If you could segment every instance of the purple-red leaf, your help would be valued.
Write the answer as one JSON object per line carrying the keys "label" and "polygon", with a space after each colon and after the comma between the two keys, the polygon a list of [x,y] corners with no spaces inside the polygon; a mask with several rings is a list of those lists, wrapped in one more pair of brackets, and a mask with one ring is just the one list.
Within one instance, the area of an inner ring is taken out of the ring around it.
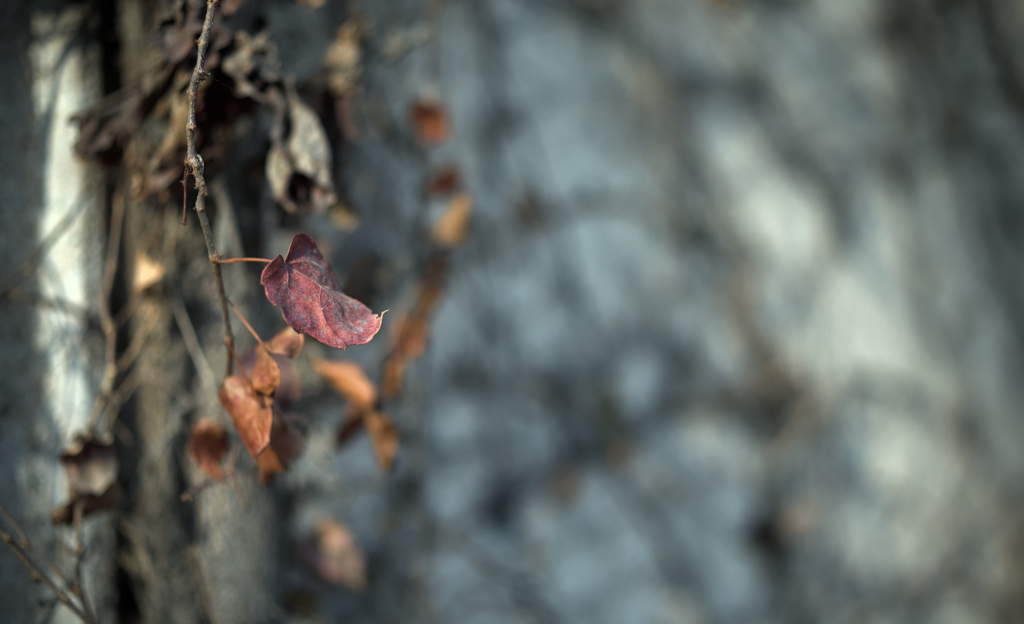
{"label": "purple-red leaf", "polygon": [[343,349],[352,344],[366,344],[379,331],[382,319],[360,302],[342,293],[332,269],[308,234],[298,233],[293,238],[286,258],[278,256],[266,266],[261,277],[268,299],[273,305],[281,307],[284,320],[297,332],[309,335],[327,345]]}

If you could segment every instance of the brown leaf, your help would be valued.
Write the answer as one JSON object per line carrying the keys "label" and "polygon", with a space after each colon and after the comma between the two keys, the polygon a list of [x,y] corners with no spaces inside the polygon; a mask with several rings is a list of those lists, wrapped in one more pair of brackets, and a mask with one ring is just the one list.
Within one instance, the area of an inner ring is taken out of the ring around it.
{"label": "brown leaf", "polygon": [[366,585],[366,564],[364,555],[351,533],[344,525],[330,520],[321,523],[314,538],[309,541],[303,551],[304,557],[308,563],[325,582],[357,592],[362,591]]}
{"label": "brown leaf", "polygon": [[142,120],[142,96],[134,90],[122,90],[108,95],[92,107],[76,114],[71,119],[79,125],[79,134],[75,146],[76,152],[82,156],[107,158],[114,156],[114,150],[120,150],[126,140],[135,134]]}
{"label": "brown leaf", "polygon": [[79,436],[60,454],[60,460],[65,469],[69,487],[69,499],[66,504],[52,510],[51,520],[56,524],[68,524],[74,521],[75,508],[80,506],[83,516],[99,510],[115,508],[120,504],[122,492],[121,485],[117,482],[118,464],[112,441],[102,440],[85,436]]}
{"label": "brown leaf", "polygon": [[80,436],[62,452],[59,458],[66,471],[72,500],[84,495],[101,496],[117,481],[118,464],[115,450],[111,442],[100,441],[90,437]]}
{"label": "brown leaf", "polygon": [[276,362],[269,352],[260,346],[255,349],[256,357],[251,376],[252,387],[259,393],[269,397],[273,394],[280,382],[281,378],[280,370]]}
{"label": "brown leaf", "polygon": [[259,394],[252,388],[244,377],[236,375],[225,378],[219,393],[220,401],[231,417],[247,449],[254,458],[269,445],[273,417],[270,399]]}
{"label": "brown leaf", "polygon": [[441,299],[448,266],[445,253],[438,253],[430,263],[419,281],[416,300],[411,312],[401,317],[394,325],[392,351],[385,363],[381,385],[381,393],[384,398],[396,397],[400,392],[405,371],[409,362],[421,356],[425,350],[430,330],[429,318]]}
{"label": "brown leaf", "polygon": [[192,459],[211,479],[219,480],[224,477],[221,463],[227,450],[228,442],[228,436],[226,431],[212,420],[208,419],[202,419],[193,426],[188,443],[188,450]]}
{"label": "brown leaf", "polygon": [[377,400],[377,394],[376,387],[358,364],[348,361],[332,361],[320,359],[316,359],[312,362],[315,371],[321,375],[332,387],[336,391],[347,399],[357,411],[362,411],[373,407]]}
{"label": "brown leaf", "polygon": [[281,355],[289,358],[293,358],[297,356],[301,350],[304,344],[304,336],[296,332],[290,327],[287,327],[265,343],[269,351],[274,354]]}
{"label": "brown leaf", "polygon": [[382,471],[386,473],[391,470],[399,448],[399,437],[397,429],[391,420],[384,414],[377,412],[369,412],[363,418],[366,427],[370,437],[378,464]]}
{"label": "brown leaf", "polygon": [[288,416],[274,417],[268,446],[256,457],[259,473],[260,483],[265,484],[270,482],[275,474],[287,471],[292,459],[301,452],[304,441],[301,432],[290,422]]}
{"label": "brown leaf", "polygon": [[428,181],[424,188],[424,193],[427,197],[440,196],[446,196],[458,190],[461,184],[459,169],[456,165],[449,164],[436,172],[433,175]]}
{"label": "brown leaf", "polygon": [[413,104],[410,110],[411,121],[417,138],[423,144],[438,144],[447,141],[450,135],[450,131],[446,113],[440,102],[432,99],[421,99]]}
{"label": "brown leaf", "polygon": [[379,331],[383,315],[375,315],[362,303],[342,293],[332,269],[308,234],[298,233],[293,237],[286,259],[279,255],[265,268],[261,276],[268,300],[274,305],[280,307],[285,321],[297,332],[307,334],[329,346],[343,349],[352,344],[365,344]]}
{"label": "brown leaf", "polygon": [[289,213],[323,213],[337,201],[333,183],[333,163],[329,140],[317,114],[294,93],[289,92],[286,98],[289,134],[286,140],[274,142],[268,154],[265,167],[267,180],[276,201]]}
{"label": "brown leaf", "polygon": [[447,206],[444,212],[434,225],[431,231],[431,238],[433,242],[442,247],[449,249],[457,247],[464,241],[468,230],[473,203],[472,196],[465,192],[456,195]]}
{"label": "brown leaf", "polygon": [[[273,404],[285,410],[299,400],[302,390],[300,377],[292,360],[284,355],[275,354],[271,356],[276,364],[280,373],[280,381],[273,395]],[[247,375],[252,376],[257,358],[256,350],[247,353],[240,358],[243,367]],[[241,375],[241,371],[235,366],[233,370],[235,374]]]}

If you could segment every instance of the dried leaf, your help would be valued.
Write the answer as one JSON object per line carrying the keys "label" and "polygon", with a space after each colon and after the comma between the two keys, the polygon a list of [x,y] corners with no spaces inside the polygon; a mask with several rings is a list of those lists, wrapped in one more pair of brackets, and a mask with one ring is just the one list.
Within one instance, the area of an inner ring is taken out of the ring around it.
{"label": "dried leaf", "polygon": [[377,412],[371,412],[364,415],[363,420],[369,434],[378,463],[382,471],[386,473],[390,471],[398,452],[399,444],[399,438],[397,429],[391,420],[384,414]]}
{"label": "dried leaf", "polygon": [[268,154],[265,169],[267,180],[276,201],[288,212],[304,212],[323,213],[337,201],[332,179],[333,171],[332,156],[329,140],[317,114],[294,93],[289,92],[286,99],[287,105],[289,134],[286,140],[274,142]]}
{"label": "dried leaf", "polygon": [[165,272],[163,265],[152,259],[142,251],[136,257],[134,274],[132,282],[133,290],[138,293],[144,292],[148,290],[163,279]]}
{"label": "dried leaf", "polygon": [[235,91],[244,96],[263,101],[265,92],[272,90],[279,100],[279,104],[283,110],[284,102],[276,86],[281,82],[282,76],[281,66],[276,47],[268,29],[253,35],[241,30],[234,34],[234,51],[225,58],[221,68],[234,82]]}
{"label": "dried leaf", "polygon": [[280,370],[274,359],[268,351],[261,347],[256,347],[256,357],[251,376],[252,387],[259,393],[268,397],[272,395],[280,383],[281,377]]}
{"label": "dried leaf", "polygon": [[343,349],[352,344],[365,344],[380,330],[382,315],[374,315],[365,305],[343,293],[331,268],[320,252],[312,238],[306,233],[294,235],[286,259],[279,255],[264,269],[261,278],[268,299],[273,305],[281,307],[284,320],[297,332],[307,334],[329,346]]}
{"label": "dried leaf", "polygon": [[381,384],[381,393],[384,398],[396,397],[400,392],[405,370],[409,362],[421,356],[425,350],[430,330],[429,317],[440,301],[447,272],[446,254],[441,253],[435,256],[420,280],[415,304],[411,312],[394,324],[394,344],[391,353],[385,363]]}
{"label": "dried leaf", "polygon": [[361,50],[360,43],[365,31],[362,18],[357,14],[344,22],[336,31],[335,37],[324,56],[324,66],[328,73],[327,80],[328,90],[336,97],[343,97],[354,89],[361,75]]}
{"label": "dried leaf", "polygon": [[318,373],[331,385],[333,389],[346,398],[357,411],[362,411],[373,407],[377,400],[377,393],[376,388],[358,364],[348,361],[332,361],[320,359],[314,359],[313,364],[314,370]]}
{"label": "dried leaf", "polygon": [[366,585],[365,556],[348,529],[342,524],[328,520],[321,523],[314,538],[309,542],[303,550],[304,557],[321,579],[328,583],[358,592],[363,590]]}
{"label": "dried leaf", "polygon": [[76,507],[80,506],[83,516],[99,510],[115,508],[121,503],[122,487],[117,481],[118,463],[112,441],[96,439],[92,437],[80,436],[60,454],[60,460],[65,469],[69,487],[69,501],[64,505],[54,509],[51,514],[52,521],[56,524],[68,524],[73,521]]}
{"label": "dried leaf", "polygon": [[447,206],[444,212],[434,225],[431,231],[431,239],[438,245],[445,248],[451,249],[461,245],[465,238],[468,230],[473,204],[472,196],[465,192],[456,195]]}
{"label": "dried leaf", "polygon": [[72,500],[85,495],[100,496],[110,488],[117,480],[118,464],[115,450],[111,442],[98,441],[94,438],[80,436],[60,454],[60,460],[66,471]]}
{"label": "dried leaf", "polygon": [[440,196],[446,196],[454,192],[460,187],[461,183],[459,169],[456,165],[448,165],[435,172],[424,188],[424,193],[427,197]]}
{"label": "dried leaf", "polygon": [[88,157],[107,157],[120,148],[128,138],[134,135],[138,129],[142,119],[142,96],[134,90],[123,90],[108,95],[93,107],[76,114],[71,119],[79,125],[79,135],[74,148],[78,154]]}
{"label": "dried leaf", "polygon": [[297,356],[301,350],[304,344],[304,336],[294,331],[291,327],[287,327],[265,343],[269,351],[274,354],[281,355],[289,358],[293,358]]}
{"label": "dried leaf", "polygon": [[222,479],[224,475],[221,464],[228,447],[228,436],[226,431],[212,420],[204,419],[194,423],[188,442],[188,450],[192,459],[211,479],[218,480]]}
{"label": "dried leaf", "polygon": [[274,417],[268,446],[256,457],[259,473],[260,483],[265,484],[270,482],[275,474],[286,471],[292,460],[301,452],[304,440],[301,432],[290,422],[288,416]]}
{"label": "dried leaf", "polygon": [[438,144],[447,141],[450,135],[450,131],[446,113],[440,102],[432,99],[421,99],[413,104],[410,111],[411,120],[417,139],[423,144]]}
{"label": "dried leaf", "polygon": [[255,457],[269,445],[273,417],[270,400],[259,394],[251,387],[245,378],[238,375],[232,375],[225,378],[219,393],[220,401],[230,415],[243,442],[250,454]]}
{"label": "dried leaf", "polygon": [[[273,404],[285,410],[299,400],[301,393],[301,380],[293,362],[290,358],[275,353],[271,356],[276,364],[280,373],[280,381],[273,395]],[[256,350],[247,353],[240,358],[243,367],[247,375],[252,376],[257,359]],[[236,365],[234,369],[234,374],[241,374]]]}

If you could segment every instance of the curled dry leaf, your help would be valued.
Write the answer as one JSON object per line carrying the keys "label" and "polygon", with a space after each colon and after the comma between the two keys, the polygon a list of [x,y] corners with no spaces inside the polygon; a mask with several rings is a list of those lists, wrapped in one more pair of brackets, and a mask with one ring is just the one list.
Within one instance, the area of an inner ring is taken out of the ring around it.
{"label": "curled dry leaf", "polygon": [[291,327],[287,327],[265,343],[270,353],[284,356],[289,358],[293,358],[297,356],[301,350],[304,344],[304,336],[294,331]]}
{"label": "curled dry leaf", "polygon": [[289,133],[286,140],[274,142],[267,156],[265,168],[267,180],[276,201],[288,212],[304,212],[323,213],[337,201],[332,179],[333,164],[329,140],[318,116],[297,94],[289,92],[286,97]]}
{"label": "curled dry leaf", "polygon": [[164,266],[144,253],[137,253],[132,282],[132,287],[135,292],[140,293],[147,291],[162,280],[165,274]]}
{"label": "curled dry leaf", "polygon": [[394,342],[391,353],[385,363],[381,385],[381,394],[386,398],[392,398],[399,394],[407,365],[424,353],[430,329],[430,316],[440,301],[448,268],[445,252],[435,255],[419,281],[416,300],[412,310],[394,324]]}
{"label": "curled dry leaf", "polygon": [[397,428],[387,416],[378,412],[370,412],[364,415],[363,420],[369,434],[378,464],[382,471],[386,473],[391,470],[399,448],[399,438]]}
{"label": "curled dry leaf", "polygon": [[108,95],[92,107],[76,114],[71,119],[79,125],[79,135],[75,145],[76,152],[83,156],[117,160],[120,149],[127,140],[136,133],[141,123],[143,99],[142,95],[133,90],[122,90]]}
{"label": "curled dry leaf", "polygon": [[334,273],[310,236],[304,233],[294,235],[286,259],[279,255],[265,267],[261,277],[269,301],[282,309],[283,318],[296,332],[307,334],[329,346],[343,349],[352,344],[365,344],[380,330],[382,315],[376,315],[360,302],[342,293]]}
{"label": "curled dry leaf", "polygon": [[461,185],[460,175],[458,167],[450,164],[445,166],[434,173],[424,187],[424,195],[428,197],[442,196],[446,196],[456,191]]}
{"label": "curled dry leaf", "polygon": [[452,249],[462,244],[468,231],[473,204],[472,196],[465,192],[460,192],[452,199],[441,216],[431,230],[430,237],[435,244],[448,249]]}
{"label": "curled dry leaf", "polygon": [[422,144],[439,144],[448,140],[450,131],[446,112],[440,102],[432,99],[421,99],[413,104],[410,110],[411,121],[417,138]]}
{"label": "curled dry leaf", "polygon": [[[302,388],[301,381],[295,365],[289,357],[273,353],[271,357],[277,365],[280,375],[280,381],[273,395],[273,403],[280,408],[286,409],[299,400]],[[249,377],[253,375],[257,358],[256,350],[247,353],[240,358],[243,367]],[[235,374],[242,375],[236,365],[233,369]],[[269,342],[264,344],[270,346]]]}
{"label": "curled dry leaf", "polygon": [[80,436],[61,452],[60,461],[66,472],[69,489],[69,500],[64,506],[56,508],[52,511],[52,521],[57,524],[67,524],[73,521],[75,507],[80,505],[83,515],[99,510],[116,507],[120,502],[122,489],[117,482],[118,464],[112,441],[95,439],[91,437]]}
{"label": "curled dry leaf", "polygon": [[356,591],[362,591],[366,585],[365,556],[349,530],[343,525],[334,521],[328,520],[321,523],[316,534],[303,549],[304,558],[322,580],[328,583]]}
{"label": "curled dry leaf", "polygon": [[365,31],[362,17],[355,15],[340,25],[336,32],[335,37],[324,56],[324,67],[327,72],[327,86],[331,94],[336,97],[343,97],[350,93],[355,87],[361,75],[361,40]]}
{"label": "curled dry leaf", "polygon": [[231,417],[245,446],[254,458],[269,445],[273,417],[270,400],[253,389],[244,377],[236,375],[226,377],[219,392],[220,401]]}
{"label": "curled dry leaf", "polygon": [[192,459],[211,479],[218,480],[222,479],[224,475],[221,465],[228,446],[228,436],[226,431],[210,419],[202,419],[193,426],[188,442],[188,450]]}
{"label": "curled dry leaf", "polygon": [[280,383],[281,379],[281,375],[280,370],[276,362],[270,353],[262,347],[257,347],[255,351],[255,361],[252,372],[250,377],[253,389],[257,392],[268,397],[272,395]]}
{"label": "curled dry leaf", "polygon": [[377,394],[376,387],[357,363],[346,361],[332,361],[320,359],[314,359],[313,364],[314,370],[319,374],[330,384],[332,388],[347,399],[353,407],[353,413],[363,412],[373,407],[377,400]]}
{"label": "curled dry leaf", "polygon": [[304,442],[302,434],[291,422],[292,417],[285,415],[274,418],[268,446],[256,457],[259,473],[260,483],[265,484],[270,482],[275,474],[287,471],[292,460],[301,452]]}

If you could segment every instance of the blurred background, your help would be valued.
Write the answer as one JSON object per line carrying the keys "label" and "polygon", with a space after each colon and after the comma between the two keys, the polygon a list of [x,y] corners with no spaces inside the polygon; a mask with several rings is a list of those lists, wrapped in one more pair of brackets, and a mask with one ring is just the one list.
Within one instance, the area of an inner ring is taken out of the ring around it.
{"label": "blurred background", "polygon": [[[50,520],[69,495],[67,447],[99,409],[116,461],[118,499],[84,518],[84,589],[102,622],[584,623],[588,624],[1007,623],[1024,621],[1024,394],[1022,384],[1024,289],[1024,4],[994,0],[305,0],[223,0],[211,43],[197,118],[216,244],[222,255],[274,258],[300,230],[315,237],[346,292],[387,315],[374,341],[339,352],[309,340],[288,374],[303,451],[265,487],[245,450],[234,461],[236,476],[212,484],[187,451],[191,427],[202,418],[229,423],[216,397],[225,359],[213,276],[195,213],[184,228],[182,184],[187,85],[205,5],[163,0],[81,2],[7,0],[0,9],[0,373],[0,503],[25,530],[35,551],[71,575],[75,532]],[[358,363],[400,440],[397,460],[382,472],[375,455],[387,441],[361,430],[337,440],[356,403],[333,389],[321,360]],[[77,621],[6,549],[0,552],[0,610],[8,622]],[[260,264],[224,267],[228,294],[265,339],[285,326],[260,287]],[[115,317],[118,374],[105,391],[104,304]],[[255,343],[235,319],[240,353]],[[122,237],[108,229],[124,213]]]}

